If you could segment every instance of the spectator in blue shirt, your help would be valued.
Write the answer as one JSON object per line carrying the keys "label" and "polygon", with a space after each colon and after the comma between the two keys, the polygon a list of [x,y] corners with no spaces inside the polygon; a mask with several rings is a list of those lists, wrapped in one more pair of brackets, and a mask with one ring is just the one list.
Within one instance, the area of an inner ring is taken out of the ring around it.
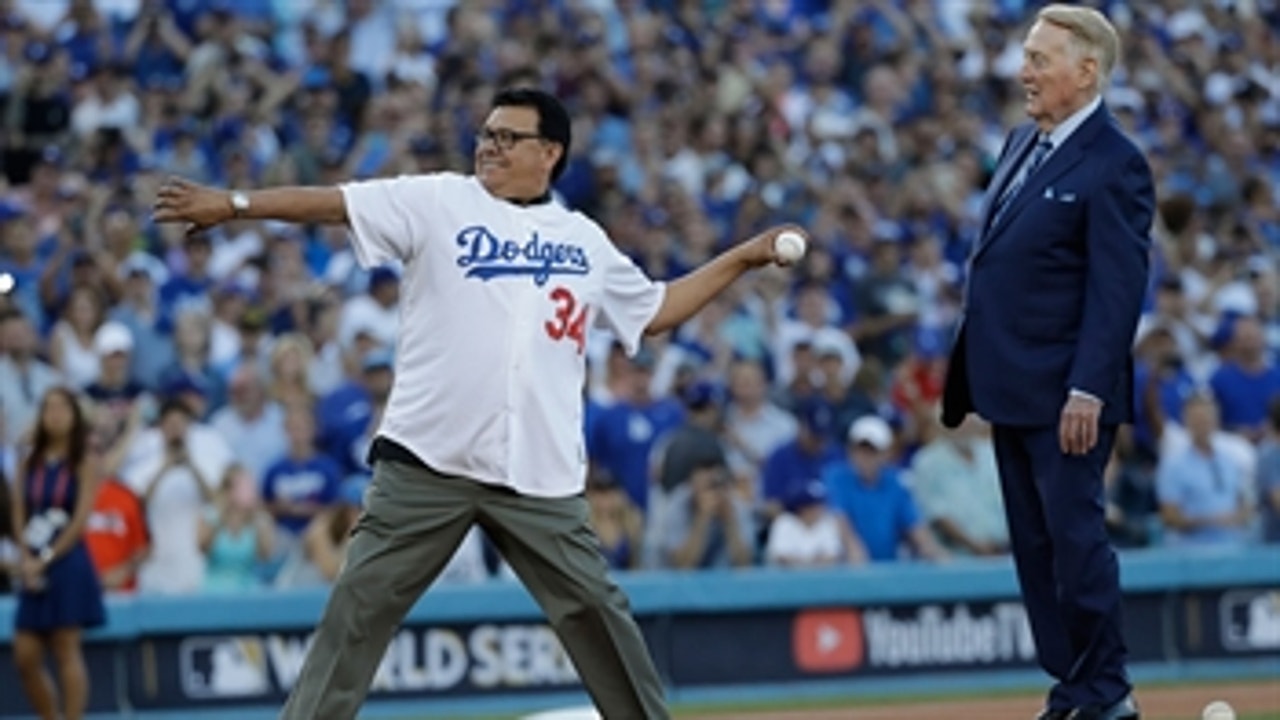
{"label": "spectator in blue shirt", "polygon": [[1198,393],[1188,400],[1183,411],[1190,442],[1189,446],[1180,452],[1167,455],[1162,458],[1157,475],[1157,491],[1162,517],[1168,531],[1165,536],[1166,541],[1178,544],[1242,544],[1246,538],[1246,529],[1251,515],[1247,500],[1245,478],[1239,465],[1213,441],[1220,422],[1218,408],[1213,396]]}
{"label": "spectator in blue shirt", "polygon": [[851,425],[848,435],[848,460],[829,466],[823,474],[830,504],[845,514],[873,562],[890,562],[898,559],[900,545],[905,542],[917,556],[932,560],[943,560],[947,555],[928,529],[909,490],[901,482],[898,470],[888,463],[894,440],[892,430],[886,421],[876,415],[861,417]]}
{"label": "spectator in blue shirt", "polygon": [[353,448],[365,435],[379,407],[384,405],[389,395],[393,376],[391,350],[377,349],[366,354],[362,364],[362,371],[359,378],[345,383],[322,399],[316,408],[316,420],[319,431],[318,445],[321,451],[335,461],[346,475],[361,471],[362,461],[354,455]]}
{"label": "spectator in blue shirt", "polygon": [[316,423],[306,408],[292,408],[286,414],[285,425],[289,446],[287,454],[270,465],[262,478],[263,496],[280,527],[296,539],[319,512],[337,500],[341,482],[340,468],[332,459],[316,452]]}
{"label": "spectator in blue shirt", "polygon": [[772,519],[782,512],[788,496],[797,483],[813,478],[821,477],[825,468],[842,460],[840,448],[834,437],[836,424],[835,412],[826,402],[816,397],[801,402],[797,408],[798,430],[795,438],[774,450],[766,459],[762,473],[762,491],[766,516]]}
{"label": "spectator in blue shirt", "polygon": [[588,448],[592,458],[598,460],[623,486],[634,503],[643,510],[648,510],[650,472],[650,457],[657,439],[682,423],[684,411],[678,402],[671,398],[654,398],[650,391],[654,361],[653,355],[645,348],[631,360],[625,396],[601,412],[595,423],[593,437]]}
{"label": "spectator in blue shirt", "polygon": [[1224,429],[1242,434],[1255,442],[1260,442],[1264,434],[1268,406],[1273,399],[1280,396],[1280,370],[1266,358],[1266,347],[1259,322],[1254,317],[1242,316],[1234,321],[1224,362],[1212,376],[1210,383],[1221,410],[1221,422]]}

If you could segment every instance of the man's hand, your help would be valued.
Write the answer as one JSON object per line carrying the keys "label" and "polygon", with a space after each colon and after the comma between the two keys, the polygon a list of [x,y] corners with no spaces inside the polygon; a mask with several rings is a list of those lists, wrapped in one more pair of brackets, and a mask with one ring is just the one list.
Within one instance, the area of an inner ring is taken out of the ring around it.
{"label": "man's hand", "polygon": [[1059,433],[1060,447],[1065,454],[1074,455],[1085,455],[1097,444],[1099,418],[1103,404],[1098,400],[1073,393],[1069,397],[1061,413]]}
{"label": "man's hand", "polygon": [[181,178],[174,177],[166,180],[159,190],[153,208],[153,220],[158,223],[186,222],[191,224],[187,234],[192,235],[234,218],[235,214],[228,192],[203,186]]}
{"label": "man's hand", "polygon": [[777,255],[774,245],[775,238],[784,231],[791,231],[799,234],[809,241],[808,235],[803,229],[794,225],[786,224],[772,227],[756,235],[740,246],[743,259],[750,268],[758,268],[773,264],[784,267],[793,264]]}

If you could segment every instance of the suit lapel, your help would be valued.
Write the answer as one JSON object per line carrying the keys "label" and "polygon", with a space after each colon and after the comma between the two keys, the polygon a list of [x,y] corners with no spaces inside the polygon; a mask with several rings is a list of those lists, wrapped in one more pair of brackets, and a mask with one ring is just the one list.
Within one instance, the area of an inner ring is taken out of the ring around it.
{"label": "suit lapel", "polygon": [[1035,136],[1034,126],[1029,125],[1017,130],[1022,134],[1013,138],[1009,152],[1005,156],[1003,160],[997,167],[985,197],[980,213],[983,228],[987,229],[991,222],[991,216],[995,207],[995,201],[1002,194],[1029,151],[1033,143]]}
{"label": "suit lapel", "polygon": [[[1073,168],[1084,159],[1087,149],[1100,130],[1110,124],[1111,116],[1104,103],[1078,127],[1060,148],[1055,149],[1038,169],[1023,184],[1015,196],[1008,199],[1009,206],[993,224],[990,215],[999,194],[988,193],[983,219],[986,230],[982,236],[982,241],[974,254],[975,258],[997,240],[1017,215],[1043,193],[1046,187]],[[1006,175],[1010,175],[1019,165],[1015,162],[1009,167],[1002,167]],[[1036,134],[1032,132],[1022,141],[1028,145]]]}

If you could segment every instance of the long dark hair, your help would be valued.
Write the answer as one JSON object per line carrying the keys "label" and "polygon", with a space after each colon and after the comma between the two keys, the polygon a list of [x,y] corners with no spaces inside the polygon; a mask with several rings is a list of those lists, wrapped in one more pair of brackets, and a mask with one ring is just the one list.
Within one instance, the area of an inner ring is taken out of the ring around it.
{"label": "long dark hair", "polygon": [[50,398],[56,395],[61,396],[70,406],[72,414],[72,423],[67,444],[67,467],[74,472],[81,465],[88,451],[90,430],[85,414],[74,392],[66,387],[54,387],[47,392],[41,400],[30,450],[23,463],[24,477],[43,461],[44,455],[51,443],[50,434],[44,423],[46,408]]}

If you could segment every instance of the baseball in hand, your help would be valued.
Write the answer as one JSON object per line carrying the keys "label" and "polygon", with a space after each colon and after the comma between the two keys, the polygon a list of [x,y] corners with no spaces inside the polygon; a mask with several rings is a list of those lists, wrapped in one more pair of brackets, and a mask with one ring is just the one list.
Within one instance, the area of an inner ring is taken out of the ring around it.
{"label": "baseball in hand", "polygon": [[804,237],[796,232],[788,230],[780,233],[775,237],[773,245],[776,256],[781,260],[787,263],[795,263],[805,256],[807,243]]}
{"label": "baseball in hand", "polygon": [[1224,701],[1218,700],[1210,703],[1205,707],[1202,713],[1203,720],[1236,720],[1236,714],[1231,705]]}

